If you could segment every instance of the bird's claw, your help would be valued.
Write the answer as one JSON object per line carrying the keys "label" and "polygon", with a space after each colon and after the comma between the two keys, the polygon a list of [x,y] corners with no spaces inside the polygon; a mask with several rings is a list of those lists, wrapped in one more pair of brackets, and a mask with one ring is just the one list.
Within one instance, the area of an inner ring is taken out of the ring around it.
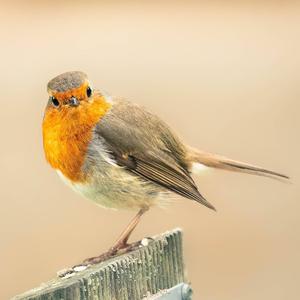
{"label": "bird's claw", "polygon": [[122,244],[116,245],[113,247],[108,251],[98,256],[85,259],[81,264],[76,265],[71,268],[62,270],[57,273],[57,276],[61,278],[67,278],[71,277],[77,273],[87,269],[88,268],[92,265],[100,263],[115,256],[123,254],[136,249],[139,247],[147,246],[149,242],[153,240],[152,238],[145,238],[140,241],[130,244]]}

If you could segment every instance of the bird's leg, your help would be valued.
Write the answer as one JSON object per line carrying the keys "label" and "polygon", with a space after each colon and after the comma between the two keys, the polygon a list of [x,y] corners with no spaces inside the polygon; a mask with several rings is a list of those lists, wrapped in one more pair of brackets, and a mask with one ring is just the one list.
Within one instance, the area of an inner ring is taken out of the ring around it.
{"label": "bird's leg", "polygon": [[142,215],[150,208],[146,207],[139,210],[139,211],[136,215],[131,221],[125,229],[121,234],[113,246],[110,250],[112,252],[116,252],[121,249],[126,248],[128,245],[128,243],[127,243],[130,236],[140,221]]}
{"label": "bird's leg", "polygon": [[131,221],[125,229],[121,234],[113,246],[105,253],[99,256],[90,258],[84,260],[84,263],[93,264],[98,263],[114,255],[120,251],[121,250],[128,250],[132,248],[136,245],[135,243],[131,245],[127,243],[130,236],[138,224],[142,216],[142,215],[150,208],[146,207],[145,208],[141,208],[134,218]]}
{"label": "bird's leg", "polygon": [[138,224],[142,216],[142,215],[150,208],[146,207],[139,210],[139,211],[136,215],[131,221],[126,228],[121,234],[113,246],[105,253],[99,256],[86,259],[81,264],[73,266],[71,269],[65,269],[59,272],[58,275],[60,277],[64,277],[69,276],[75,273],[85,269],[90,265],[98,263],[103,261],[113,256],[118,253],[127,251],[132,249],[140,243],[127,244],[128,240],[131,234]]}

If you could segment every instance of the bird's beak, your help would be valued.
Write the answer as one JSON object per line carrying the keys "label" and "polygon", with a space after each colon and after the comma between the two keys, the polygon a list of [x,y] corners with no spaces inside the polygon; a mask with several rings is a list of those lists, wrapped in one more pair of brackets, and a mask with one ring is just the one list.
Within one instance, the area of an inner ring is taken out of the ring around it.
{"label": "bird's beak", "polygon": [[80,103],[78,99],[76,97],[72,96],[69,100],[69,103],[68,104],[73,107],[77,107]]}

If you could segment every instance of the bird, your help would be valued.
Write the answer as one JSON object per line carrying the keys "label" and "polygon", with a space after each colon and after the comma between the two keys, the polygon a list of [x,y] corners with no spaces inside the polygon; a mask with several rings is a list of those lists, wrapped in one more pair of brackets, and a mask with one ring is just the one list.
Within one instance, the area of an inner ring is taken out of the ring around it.
{"label": "bird", "polygon": [[47,87],[49,97],[45,110],[42,127],[43,137],[43,144],[46,160],[57,172],[60,177],[75,191],[105,208],[137,210],[137,213],[110,249],[104,254],[84,260],[88,264],[93,264],[102,261],[105,257],[112,256],[129,247],[128,239],[144,214],[151,207],[163,204],[176,195],[195,201],[215,211],[215,208],[200,192],[192,176],[197,168],[202,165],[213,168],[265,176],[275,178],[289,179],[288,176],[270,170],[199,150],[184,143],[166,123],[157,116],[138,105],[121,98],[115,98],[97,89],[93,89],[87,75],[80,71],[73,71],[60,74],[49,81]]}

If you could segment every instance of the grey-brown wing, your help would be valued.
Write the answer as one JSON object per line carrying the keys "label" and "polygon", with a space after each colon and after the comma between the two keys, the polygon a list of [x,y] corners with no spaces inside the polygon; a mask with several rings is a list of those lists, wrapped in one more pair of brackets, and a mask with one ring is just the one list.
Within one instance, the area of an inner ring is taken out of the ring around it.
{"label": "grey-brown wing", "polygon": [[128,171],[187,198],[195,200],[212,209],[215,208],[203,198],[190,175],[185,160],[185,149],[178,139],[163,122],[153,115],[136,105],[124,101],[120,101],[115,103],[113,107],[110,111],[97,125],[94,132],[97,136],[101,137],[105,147],[111,154],[113,159],[121,166],[125,167]]}

